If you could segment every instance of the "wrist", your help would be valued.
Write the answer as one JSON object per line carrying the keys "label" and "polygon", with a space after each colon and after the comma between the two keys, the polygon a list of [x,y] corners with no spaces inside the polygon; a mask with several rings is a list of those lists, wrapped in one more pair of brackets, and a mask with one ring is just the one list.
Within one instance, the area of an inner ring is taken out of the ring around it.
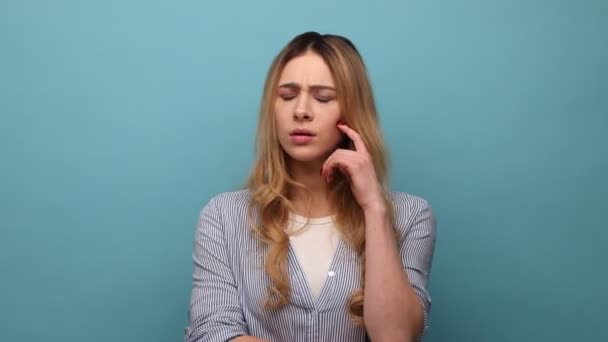
{"label": "wrist", "polygon": [[377,201],[373,203],[364,207],[363,208],[362,206],[365,217],[380,217],[384,218],[387,214],[388,210],[386,204],[382,201]]}

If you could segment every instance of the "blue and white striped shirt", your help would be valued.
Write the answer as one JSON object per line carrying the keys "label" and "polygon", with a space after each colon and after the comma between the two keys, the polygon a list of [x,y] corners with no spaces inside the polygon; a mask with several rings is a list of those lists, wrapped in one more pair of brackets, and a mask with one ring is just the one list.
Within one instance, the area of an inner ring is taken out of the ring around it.
{"label": "blue and white striped shirt", "polygon": [[[194,239],[194,260],[193,285],[189,310],[189,324],[185,331],[185,341],[227,341],[242,335],[249,335],[270,341],[308,342],[315,341],[366,341],[366,330],[352,321],[347,307],[352,291],[361,287],[360,268],[355,251],[344,240],[340,240],[330,268],[334,275],[327,278],[316,301],[311,293],[304,274],[291,247],[288,254],[289,277],[292,291],[289,304],[278,310],[268,310],[263,307],[270,281],[264,270],[263,257],[268,248],[262,245],[248,223],[247,211],[250,195],[246,189],[221,194],[211,199],[200,213]],[[400,236],[399,247],[403,265],[410,281],[424,308],[424,332],[428,326],[428,317],[431,301],[427,286],[429,278],[435,245],[435,218],[429,204],[422,198],[399,192],[392,192],[391,197],[394,205],[396,218],[395,223]]]}

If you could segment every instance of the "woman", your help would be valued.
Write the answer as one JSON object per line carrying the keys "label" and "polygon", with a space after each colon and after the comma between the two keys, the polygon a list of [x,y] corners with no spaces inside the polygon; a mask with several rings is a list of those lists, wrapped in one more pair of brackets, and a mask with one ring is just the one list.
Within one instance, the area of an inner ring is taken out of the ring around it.
{"label": "woman", "polygon": [[365,341],[410,341],[420,339],[427,328],[430,299],[427,287],[435,243],[435,219],[427,202],[421,198],[387,190],[387,159],[381,136],[371,87],[364,64],[355,46],[345,37],[308,32],[295,37],[276,57],[267,76],[261,106],[257,139],[257,160],[245,190],[216,195],[202,210],[195,235],[193,284],[186,341]]}

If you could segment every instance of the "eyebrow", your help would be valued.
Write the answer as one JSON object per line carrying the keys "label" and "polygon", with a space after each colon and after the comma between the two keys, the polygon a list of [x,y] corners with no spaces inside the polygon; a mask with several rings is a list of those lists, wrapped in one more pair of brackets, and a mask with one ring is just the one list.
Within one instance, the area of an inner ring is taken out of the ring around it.
{"label": "eyebrow", "polygon": [[[321,90],[328,90],[335,91],[337,90],[333,87],[324,85],[310,85],[309,87],[312,91]],[[292,82],[288,82],[290,83],[285,83],[280,85],[279,88],[297,89],[301,89],[302,88],[300,84]]]}

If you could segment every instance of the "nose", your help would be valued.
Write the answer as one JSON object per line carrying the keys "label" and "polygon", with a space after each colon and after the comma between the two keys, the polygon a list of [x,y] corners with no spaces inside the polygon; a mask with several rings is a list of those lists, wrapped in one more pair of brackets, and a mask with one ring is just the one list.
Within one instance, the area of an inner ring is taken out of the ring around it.
{"label": "nose", "polygon": [[300,96],[298,99],[296,106],[294,110],[294,120],[299,121],[312,121],[314,117],[310,108],[309,102],[306,96]]}

